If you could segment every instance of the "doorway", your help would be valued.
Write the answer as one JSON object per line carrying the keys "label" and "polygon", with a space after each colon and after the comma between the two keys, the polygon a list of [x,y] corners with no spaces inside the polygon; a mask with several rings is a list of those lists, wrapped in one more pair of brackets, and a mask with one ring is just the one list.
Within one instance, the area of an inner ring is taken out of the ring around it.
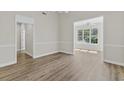
{"label": "doorway", "polygon": [[102,62],[104,58],[103,54],[104,56],[103,48],[104,50],[103,45],[103,16],[99,17],[98,17],[86,20],[82,20],[80,21],[74,22],[74,26],[73,41],[73,54],[77,53],[77,51],[80,52],[90,54],[100,54],[101,56],[101,58]]}
{"label": "doorway", "polygon": [[21,23],[17,23],[17,47],[18,53],[24,53],[25,51],[25,42],[26,44],[25,40],[26,36],[25,37],[26,32],[26,28],[25,30],[26,24]]}
{"label": "doorway", "polygon": [[34,29],[33,19],[29,17],[17,15],[16,18],[15,26],[16,38],[16,42],[15,40],[16,44],[16,50],[15,48],[16,52],[16,59],[19,64],[20,61],[24,61],[26,60],[30,57],[31,58],[33,58],[34,53],[34,49],[33,45],[34,45],[33,43],[34,39],[33,37],[34,33],[33,29]]}

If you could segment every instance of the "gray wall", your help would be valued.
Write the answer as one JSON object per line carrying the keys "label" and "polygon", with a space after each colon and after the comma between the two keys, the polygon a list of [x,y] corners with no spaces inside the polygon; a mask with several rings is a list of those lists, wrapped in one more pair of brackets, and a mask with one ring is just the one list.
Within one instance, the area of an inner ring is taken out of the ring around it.
{"label": "gray wall", "polygon": [[35,54],[34,52],[35,57],[41,56],[53,53],[58,51],[58,31],[59,33],[58,29],[59,31],[58,26],[58,15],[59,14],[55,13],[50,12],[50,13],[47,14],[49,15],[42,15],[41,13],[34,18],[36,18],[35,21],[35,32],[36,30],[35,35]]}
{"label": "gray wall", "polygon": [[116,64],[120,64],[124,65],[124,12],[71,12],[67,14],[62,14],[58,17],[60,17],[60,47],[61,51],[63,51],[71,53],[73,52],[73,23],[77,21],[93,18],[100,16],[104,16],[104,60],[107,61],[112,62]]}
{"label": "gray wall", "polygon": [[9,13],[0,12],[0,67],[3,66],[10,64],[14,64],[15,62],[15,34],[14,29],[15,25],[14,16],[13,14],[9,15]]}
{"label": "gray wall", "polygon": [[7,65],[16,63],[16,59],[15,42],[15,15],[19,15],[28,16],[34,18],[35,23],[34,34],[34,56],[36,57],[43,56],[45,54],[53,53],[58,51],[58,14],[53,12],[49,12],[48,15],[42,15],[42,12],[0,12],[0,67]]}

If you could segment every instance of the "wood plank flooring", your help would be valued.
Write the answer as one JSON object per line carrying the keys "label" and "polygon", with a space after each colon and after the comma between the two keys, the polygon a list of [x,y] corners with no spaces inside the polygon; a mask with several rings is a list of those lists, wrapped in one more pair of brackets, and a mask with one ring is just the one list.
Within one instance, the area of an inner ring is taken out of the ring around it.
{"label": "wood plank flooring", "polygon": [[29,56],[23,53],[22,54],[18,54],[18,63],[13,65],[1,68],[0,69],[0,80],[3,81],[86,81],[84,80],[89,81],[87,80],[94,81],[101,81],[106,80],[104,81],[113,80],[124,80],[124,67],[119,66],[105,63],[101,62],[101,53],[96,54],[80,52],[76,52],[75,55],[69,55],[62,53],[58,53],[51,55],[43,57],[37,58],[38,59],[33,59]]}

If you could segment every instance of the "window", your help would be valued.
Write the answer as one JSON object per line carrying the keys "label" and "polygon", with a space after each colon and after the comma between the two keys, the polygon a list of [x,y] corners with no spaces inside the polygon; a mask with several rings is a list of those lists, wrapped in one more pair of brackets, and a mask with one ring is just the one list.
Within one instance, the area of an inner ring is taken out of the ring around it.
{"label": "window", "polygon": [[83,30],[78,30],[78,41],[82,41],[83,39]]}
{"label": "window", "polygon": [[90,29],[84,29],[84,41],[87,43],[91,42],[90,41]]}
{"label": "window", "polygon": [[77,37],[78,42],[82,42],[94,44],[98,44],[98,29],[95,27],[91,29],[90,28],[86,28],[81,30],[82,29],[78,30]]}
{"label": "window", "polygon": [[91,43],[96,44],[98,43],[98,32],[97,28],[93,28],[91,31]]}

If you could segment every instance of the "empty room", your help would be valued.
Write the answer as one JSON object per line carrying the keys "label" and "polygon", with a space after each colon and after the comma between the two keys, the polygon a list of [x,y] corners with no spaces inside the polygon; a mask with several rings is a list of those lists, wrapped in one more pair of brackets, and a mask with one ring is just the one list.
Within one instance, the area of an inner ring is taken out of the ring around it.
{"label": "empty room", "polygon": [[124,12],[118,11],[14,11],[4,11],[6,12],[1,11],[0,14],[0,80],[3,81],[117,81],[124,80],[124,22]]}

